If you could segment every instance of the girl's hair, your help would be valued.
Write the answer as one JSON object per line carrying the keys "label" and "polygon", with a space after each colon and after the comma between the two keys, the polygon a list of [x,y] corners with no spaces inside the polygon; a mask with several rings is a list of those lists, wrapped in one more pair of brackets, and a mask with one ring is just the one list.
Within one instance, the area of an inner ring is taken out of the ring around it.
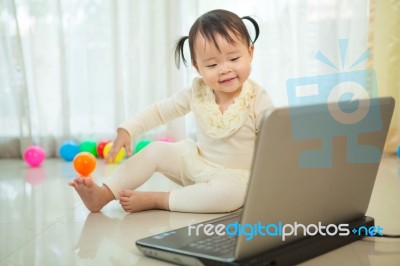
{"label": "girl's hair", "polygon": [[[252,18],[247,16],[240,18],[234,13],[226,10],[217,9],[208,12],[199,17],[192,26],[189,32],[189,36],[183,36],[178,41],[175,50],[175,63],[179,69],[181,57],[184,64],[187,65],[187,62],[184,56],[183,49],[185,41],[189,38],[189,45],[192,64],[196,64],[194,49],[194,43],[198,33],[199,33],[207,40],[213,43],[220,52],[220,49],[215,37],[217,34],[222,36],[227,42],[232,43],[235,41],[230,34],[233,33],[237,38],[245,40],[248,46],[254,44],[259,35],[259,28],[257,22]],[[242,19],[249,20],[253,25],[255,29],[255,35],[254,40],[251,39],[247,29]]]}

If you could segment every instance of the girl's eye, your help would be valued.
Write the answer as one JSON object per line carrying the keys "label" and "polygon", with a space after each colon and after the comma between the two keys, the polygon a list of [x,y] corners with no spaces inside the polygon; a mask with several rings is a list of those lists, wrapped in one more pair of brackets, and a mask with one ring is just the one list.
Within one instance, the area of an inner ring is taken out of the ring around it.
{"label": "girl's eye", "polygon": [[241,57],[236,57],[232,59],[231,60],[231,61],[235,61],[239,59]]}
{"label": "girl's eye", "polygon": [[217,64],[213,64],[205,66],[208,68],[212,68],[217,66]]}

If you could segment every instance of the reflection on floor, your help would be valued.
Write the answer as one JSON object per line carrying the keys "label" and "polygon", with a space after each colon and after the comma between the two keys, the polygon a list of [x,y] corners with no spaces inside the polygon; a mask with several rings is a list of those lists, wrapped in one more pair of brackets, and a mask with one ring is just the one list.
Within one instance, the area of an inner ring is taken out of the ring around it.
{"label": "reflection on floor", "polygon": [[[92,214],[88,212],[73,189],[66,183],[75,176],[71,164],[58,159],[49,159],[40,168],[30,168],[22,160],[0,160],[0,265],[166,265],[166,263],[145,257],[137,250],[134,244],[137,239],[179,227],[186,226],[191,222],[199,222],[220,216],[222,214],[192,214],[161,211],[150,211],[132,214],[124,212],[116,200],[106,206],[101,213]],[[390,155],[385,155],[379,171],[367,215],[375,217],[375,223],[383,227],[385,233],[400,234],[400,159]],[[400,240],[370,238],[362,240],[305,262],[304,265],[397,265],[400,260]],[[144,190],[168,191],[178,186],[157,173],[139,189]],[[99,183],[117,167],[117,165],[105,165],[100,161],[93,175]]]}

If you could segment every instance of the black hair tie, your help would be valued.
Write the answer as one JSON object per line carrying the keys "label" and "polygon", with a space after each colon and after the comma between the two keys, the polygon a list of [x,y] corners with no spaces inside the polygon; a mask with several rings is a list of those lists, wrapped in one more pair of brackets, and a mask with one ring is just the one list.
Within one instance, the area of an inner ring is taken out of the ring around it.
{"label": "black hair tie", "polygon": [[246,19],[246,20],[250,21],[253,25],[255,29],[255,36],[254,40],[250,40],[252,41],[252,44],[254,44],[258,38],[259,37],[259,33],[260,33],[259,27],[256,21],[252,18],[248,16],[244,16],[243,18],[242,16],[242,20]]}

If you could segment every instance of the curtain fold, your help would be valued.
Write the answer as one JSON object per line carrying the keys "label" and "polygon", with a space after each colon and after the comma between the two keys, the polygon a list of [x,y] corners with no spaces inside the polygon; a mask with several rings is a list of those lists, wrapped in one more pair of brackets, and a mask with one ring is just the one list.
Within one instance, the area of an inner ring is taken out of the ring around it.
{"label": "curtain fold", "polygon": [[371,12],[374,18],[371,22],[370,35],[373,36],[373,57],[372,64],[377,73],[377,76],[380,96],[390,96],[395,99],[396,104],[389,131],[385,147],[386,152],[395,153],[400,146],[400,60],[400,1],[391,0],[389,1],[382,1],[372,0],[371,5]]}
{"label": "curtain fold", "polygon": [[[34,144],[42,146],[49,157],[58,156],[58,148],[63,141],[72,139],[78,142],[87,139],[113,139],[118,124],[149,104],[166,97],[185,87],[183,73],[175,70],[172,63],[174,42],[182,33],[177,25],[181,16],[180,1],[164,1],[160,0],[144,1],[119,1],[103,0],[67,1],[63,0],[34,2],[27,0],[2,1],[0,12],[1,39],[0,92],[0,158],[20,157],[27,146]],[[176,122],[148,133],[154,138],[165,134],[178,138],[185,134],[181,124]]]}
{"label": "curtain fold", "polygon": [[[19,157],[21,144],[25,140],[22,136],[31,134],[31,125],[30,106],[28,100],[29,93],[27,85],[26,65],[23,56],[23,52],[19,28],[21,23],[17,16],[17,8],[14,1],[7,1],[2,3],[1,8],[1,12],[2,22],[0,26],[1,41],[1,46],[0,75],[0,117],[1,121],[0,150],[0,157]],[[6,141],[1,141],[6,136]]]}

